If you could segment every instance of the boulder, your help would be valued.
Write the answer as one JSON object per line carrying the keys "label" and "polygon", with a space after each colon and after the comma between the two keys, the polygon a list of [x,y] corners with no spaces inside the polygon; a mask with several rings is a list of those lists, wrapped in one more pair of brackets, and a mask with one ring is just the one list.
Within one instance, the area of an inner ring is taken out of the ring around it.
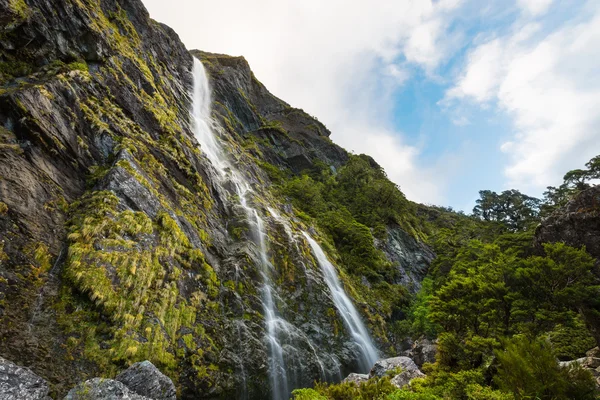
{"label": "boulder", "polygon": [[369,378],[376,377],[382,377],[391,372],[396,370],[400,368],[402,373],[412,371],[418,371],[422,374],[418,367],[413,360],[407,357],[401,356],[402,357],[397,357],[380,360],[375,363],[370,372]]}
{"label": "boulder", "polygon": [[19,366],[1,357],[0,358],[0,400],[52,400],[48,397],[49,387],[46,381],[34,373],[28,368]]}
{"label": "boulder", "polygon": [[437,349],[437,345],[435,342],[425,338],[423,338],[414,342],[412,349],[410,353],[410,356],[418,367],[420,368],[426,363],[434,363],[436,360]]}
{"label": "boulder", "polygon": [[587,357],[581,357],[583,358],[575,359],[576,360],[563,361],[559,362],[559,365],[562,367],[569,367],[574,364],[577,363],[583,366],[587,359]]}
{"label": "boulder", "polygon": [[414,370],[410,370],[404,371],[397,375],[392,378],[391,383],[398,388],[402,388],[410,383],[412,379],[426,376],[420,370],[416,369]]}
{"label": "boulder", "polygon": [[131,391],[143,396],[156,400],[176,400],[176,389],[172,381],[158,370],[150,361],[143,361],[134,364],[126,370],[119,374],[115,379],[125,385]]}
{"label": "boulder", "polygon": [[591,357],[600,358],[600,349],[599,347],[595,347],[592,349],[587,351],[586,354],[587,357]]}
{"label": "boulder", "polygon": [[137,394],[130,390],[122,383],[116,380],[99,378],[93,378],[77,385],[75,388],[71,389],[65,397],[64,400],[151,400],[150,398]]}
{"label": "boulder", "polygon": [[351,373],[342,381],[342,383],[353,382],[358,385],[359,385],[365,382],[369,379],[369,375],[365,374]]}

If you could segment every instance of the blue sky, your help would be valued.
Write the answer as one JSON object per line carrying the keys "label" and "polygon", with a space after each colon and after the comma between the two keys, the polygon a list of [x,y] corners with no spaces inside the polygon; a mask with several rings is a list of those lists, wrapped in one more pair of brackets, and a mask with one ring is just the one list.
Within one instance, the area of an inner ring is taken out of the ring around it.
{"label": "blue sky", "polygon": [[482,1],[470,0],[306,0],[302,2],[281,0],[223,0],[219,2],[204,0],[144,0],[152,17],[173,27],[189,48],[245,56],[257,76],[274,94],[316,116],[332,130],[332,139],[349,150],[372,155],[410,199],[470,211],[481,189],[503,190],[513,188],[538,197],[548,185],[558,185],[564,172],[581,166],[600,151],[600,1],[523,0]]}

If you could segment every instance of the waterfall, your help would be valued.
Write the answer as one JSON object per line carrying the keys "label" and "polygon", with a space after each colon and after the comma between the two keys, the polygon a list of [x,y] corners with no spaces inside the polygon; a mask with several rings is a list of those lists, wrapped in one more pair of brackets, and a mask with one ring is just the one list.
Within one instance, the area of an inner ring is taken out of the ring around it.
{"label": "waterfall", "polygon": [[269,369],[273,400],[284,400],[289,398],[291,390],[288,384],[287,372],[284,360],[284,352],[278,336],[281,331],[289,336],[289,323],[278,316],[273,297],[273,286],[270,278],[274,268],[269,260],[267,246],[265,239],[266,234],[263,221],[257,210],[248,203],[248,198],[252,190],[249,184],[236,168],[230,163],[216,137],[212,126],[211,109],[211,91],[204,67],[198,59],[194,58],[193,75],[194,80],[192,110],[192,117],[194,134],[204,153],[217,172],[222,183],[228,181],[232,183],[241,205],[245,212],[251,228],[251,233],[260,253],[261,274],[263,281],[261,296],[266,328],[266,339],[269,345]]}
{"label": "waterfall", "polygon": [[335,305],[352,337],[358,346],[360,351],[359,365],[362,373],[367,373],[378,359],[378,353],[357,311],[352,302],[345,292],[339,281],[336,270],[319,245],[308,233],[302,232],[309,244],[324,275],[325,280],[330,291]]}

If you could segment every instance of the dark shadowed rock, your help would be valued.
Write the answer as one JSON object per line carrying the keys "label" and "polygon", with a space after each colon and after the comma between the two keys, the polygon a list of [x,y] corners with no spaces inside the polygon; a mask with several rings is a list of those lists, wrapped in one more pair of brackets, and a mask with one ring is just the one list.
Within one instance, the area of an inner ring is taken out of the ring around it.
{"label": "dark shadowed rock", "polygon": [[116,380],[121,382],[127,386],[130,390],[140,395],[148,397],[157,400],[176,400],[176,389],[172,381],[158,370],[150,361],[142,361],[134,364],[115,378]]}
{"label": "dark shadowed rock", "polygon": [[585,246],[587,251],[596,258],[600,260],[600,186],[595,186],[581,192],[571,200],[563,207],[557,210],[540,224],[536,230],[535,237],[535,243],[539,248],[543,243],[552,242],[563,242],[574,247],[578,247]]}
{"label": "dark shadowed rock", "polygon": [[413,360],[407,357],[401,356],[402,357],[397,357],[380,360],[375,363],[370,372],[369,377],[383,377],[389,372],[396,370],[400,368],[403,372],[420,371],[418,367]]}
{"label": "dark shadowed rock", "polygon": [[48,395],[49,389],[47,382],[43,379],[34,373],[28,368],[21,367],[1,357],[0,358],[0,400],[51,400]]}
{"label": "dark shadowed rock", "polygon": [[420,368],[426,363],[433,363],[436,361],[437,345],[436,343],[426,338],[422,338],[414,342],[409,357],[411,357],[417,366]]}
{"label": "dark shadowed rock", "polygon": [[78,385],[69,391],[63,400],[151,400],[150,398],[142,396],[130,390],[122,383],[116,380],[99,378],[94,378]]}

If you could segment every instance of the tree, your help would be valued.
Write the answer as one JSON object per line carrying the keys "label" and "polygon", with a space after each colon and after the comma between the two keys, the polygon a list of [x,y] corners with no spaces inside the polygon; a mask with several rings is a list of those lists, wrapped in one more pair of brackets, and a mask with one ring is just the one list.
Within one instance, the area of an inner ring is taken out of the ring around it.
{"label": "tree", "polygon": [[568,172],[564,175],[564,183],[568,186],[572,187],[578,191],[585,190],[591,186],[585,182],[590,180],[591,176],[590,171],[586,170],[579,169],[575,169]]}
{"label": "tree", "polygon": [[473,215],[487,221],[494,221],[502,223],[509,229],[514,231],[526,229],[539,220],[540,200],[523,194],[517,190],[512,189],[504,191],[499,194],[489,190],[484,190],[479,192],[481,198],[476,201],[476,205],[473,210]]}
{"label": "tree", "polygon": [[593,157],[588,163],[585,164],[588,169],[590,179],[600,179],[600,155]]}

